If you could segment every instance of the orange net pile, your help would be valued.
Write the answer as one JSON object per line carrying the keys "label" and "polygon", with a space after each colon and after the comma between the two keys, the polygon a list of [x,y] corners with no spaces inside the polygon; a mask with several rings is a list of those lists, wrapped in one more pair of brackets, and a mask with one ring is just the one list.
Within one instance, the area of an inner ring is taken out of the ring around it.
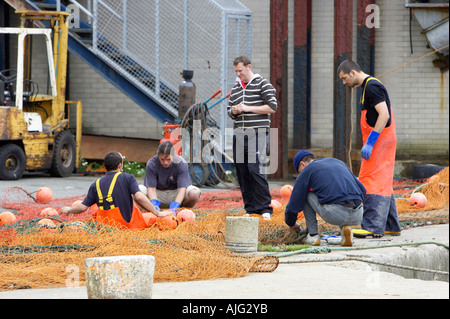
{"label": "orange net pile", "polygon": [[[41,216],[42,210],[49,207],[54,208],[58,213],[62,206],[70,206],[73,202],[83,199],[83,196],[54,199],[47,204],[38,204],[25,190],[18,188],[10,188],[0,199],[0,206],[14,213],[17,218],[16,222],[10,225],[0,227],[0,263],[2,271],[0,278],[0,290],[35,288],[64,287],[70,285],[85,285],[84,268],[84,260],[88,258],[108,256],[139,255],[153,255],[156,260],[154,282],[201,280],[221,278],[234,278],[244,276],[249,272],[271,272],[277,268],[278,258],[257,254],[247,255],[234,253],[225,247],[224,231],[226,216],[239,216],[244,214],[242,198],[239,190],[216,190],[203,192],[201,199],[193,210],[196,216],[195,223],[180,223],[176,229],[163,231],[154,226],[141,231],[121,230],[94,222],[90,210],[80,215],[72,216]],[[447,168],[425,183],[399,192],[397,202],[400,220],[417,220],[439,222],[448,222],[448,191],[449,173]],[[298,243],[299,235],[284,224],[284,213],[288,199],[280,196],[280,189],[271,190],[272,199],[280,201],[281,206],[275,208],[271,221],[259,220],[259,242],[264,245],[288,245]],[[406,199],[415,191],[419,191],[426,195],[428,202],[425,208],[411,207]],[[320,231],[335,231],[338,227],[327,224],[319,219]],[[39,225],[41,219],[51,219],[56,226]],[[298,222],[305,227],[303,214],[299,213]]]}
{"label": "orange net pile", "polygon": [[[449,167],[446,167],[437,174],[426,180],[405,182],[404,185],[407,185],[407,189],[397,186],[396,192],[398,195],[396,198],[397,207],[400,221],[405,221],[414,220],[422,222],[429,221],[435,223],[448,223],[449,217]],[[422,208],[415,205],[411,206],[409,200],[413,193],[421,193],[425,195],[426,199],[426,206]]]}

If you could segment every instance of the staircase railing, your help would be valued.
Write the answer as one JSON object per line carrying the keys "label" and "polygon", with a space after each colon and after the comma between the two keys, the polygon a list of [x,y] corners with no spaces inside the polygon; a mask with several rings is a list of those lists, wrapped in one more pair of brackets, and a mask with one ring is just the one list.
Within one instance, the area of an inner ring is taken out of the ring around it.
{"label": "staircase railing", "polygon": [[[72,13],[76,21],[83,21],[80,15],[84,14],[90,21],[90,23],[83,23],[84,27],[89,26],[92,30],[92,45],[91,49],[96,55],[100,57],[124,77],[149,96],[158,102],[163,108],[176,117],[178,114],[178,89],[162,78],[160,72],[159,64],[155,62],[155,67],[152,68],[138,57],[128,50],[128,40],[129,18],[127,12],[128,4],[128,0],[111,1],[93,0],[87,2],[87,8],[82,5],[77,1],[73,0],[68,0],[72,6],[67,9],[72,9]],[[57,0],[57,7],[61,6],[60,0]],[[75,23],[79,26],[81,23]]]}

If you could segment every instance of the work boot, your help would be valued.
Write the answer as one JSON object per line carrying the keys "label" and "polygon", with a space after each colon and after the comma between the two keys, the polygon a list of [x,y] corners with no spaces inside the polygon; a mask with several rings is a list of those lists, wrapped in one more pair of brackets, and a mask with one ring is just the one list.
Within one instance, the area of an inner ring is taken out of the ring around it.
{"label": "work boot", "polygon": [[313,236],[312,237],[309,233],[304,240],[305,244],[311,245],[314,246],[320,246],[321,242],[321,238],[318,234]]}
{"label": "work boot", "polygon": [[350,226],[346,225],[341,228],[341,246],[347,247],[351,247],[353,246],[352,239],[352,231]]}

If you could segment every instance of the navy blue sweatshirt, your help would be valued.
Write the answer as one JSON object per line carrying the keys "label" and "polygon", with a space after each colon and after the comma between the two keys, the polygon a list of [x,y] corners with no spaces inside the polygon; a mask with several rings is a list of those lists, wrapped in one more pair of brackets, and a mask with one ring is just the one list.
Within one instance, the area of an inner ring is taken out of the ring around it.
{"label": "navy blue sweatshirt", "polygon": [[317,196],[320,204],[337,204],[342,203],[348,200],[356,200],[363,201],[366,193],[365,187],[362,184],[353,174],[349,169],[344,162],[334,158],[323,158],[314,160],[308,164],[297,178],[288,204],[285,213],[285,223],[289,226],[294,226],[297,219],[297,214],[303,210],[307,197],[310,191],[314,192]]}

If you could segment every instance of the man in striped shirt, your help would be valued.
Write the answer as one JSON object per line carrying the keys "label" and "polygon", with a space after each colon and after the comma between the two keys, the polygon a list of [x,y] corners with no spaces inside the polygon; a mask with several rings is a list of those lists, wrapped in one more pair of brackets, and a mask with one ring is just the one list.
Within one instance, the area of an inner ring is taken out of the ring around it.
{"label": "man in striped shirt", "polygon": [[273,86],[265,79],[258,74],[253,73],[250,59],[242,54],[233,61],[234,69],[238,78],[232,89],[227,110],[230,118],[234,120],[233,149],[235,167],[243,198],[246,215],[259,214],[269,221],[272,213],[271,200],[268,183],[260,166],[266,164],[267,151],[267,144],[269,140],[270,118],[277,110],[276,92]]}

